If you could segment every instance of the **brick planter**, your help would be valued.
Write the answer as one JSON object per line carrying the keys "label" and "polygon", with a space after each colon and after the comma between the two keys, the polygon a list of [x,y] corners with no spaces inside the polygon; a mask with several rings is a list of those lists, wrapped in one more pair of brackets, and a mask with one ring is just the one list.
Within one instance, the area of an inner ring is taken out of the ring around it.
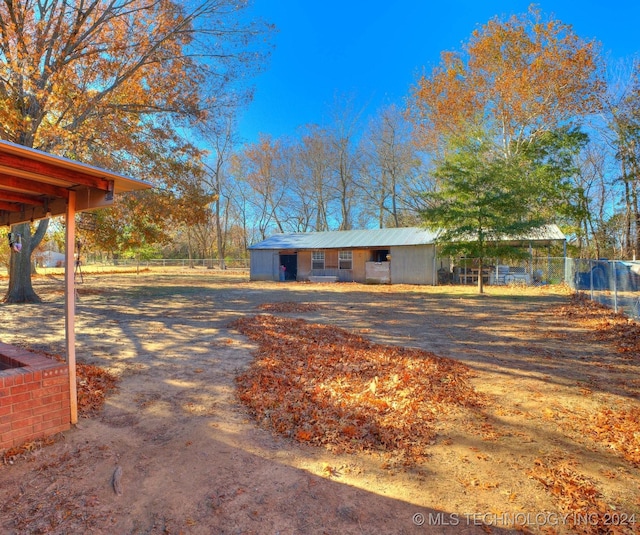
{"label": "brick planter", "polygon": [[67,364],[53,359],[6,344],[0,343],[0,451],[16,446],[30,440],[46,437],[70,429],[70,398],[68,369]]}

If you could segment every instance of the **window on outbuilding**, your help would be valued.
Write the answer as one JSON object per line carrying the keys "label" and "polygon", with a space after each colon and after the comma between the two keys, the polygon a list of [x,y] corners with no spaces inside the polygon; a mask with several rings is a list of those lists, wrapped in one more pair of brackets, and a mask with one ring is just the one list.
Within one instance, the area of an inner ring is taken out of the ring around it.
{"label": "window on outbuilding", "polygon": [[353,251],[339,251],[339,269],[344,270],[351,270],[353,263]]}
{"label": "window on outbuilding", "polygon": [[313,251],[312,256],[312,269],[317,270],[324,269],[325,265],[325,255],[324,251]]}

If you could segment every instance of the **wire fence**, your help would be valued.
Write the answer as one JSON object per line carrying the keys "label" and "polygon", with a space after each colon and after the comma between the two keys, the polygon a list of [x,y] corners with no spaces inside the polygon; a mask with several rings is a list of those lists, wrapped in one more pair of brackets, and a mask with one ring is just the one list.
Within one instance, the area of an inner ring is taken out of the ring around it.
{"label": "wire fence", "polygon": [[119,259],[100,259],[91,257],[82,260],[84,264],[93,266],[134,267],[138,266],[151,268],[170,267],[189,268],[196,267],[210,269],[221,269],[221,265],[226,269],[249,269],[250,262],[248,258],[225,258],[222,264],[221,259],[158,259],[138,260],[133,258]]}
{"label": "wire fence", "polygon": [[[75,262],[75,271],[100,272],[114,272],[150,269],[161,269],[165,268],[182,269],[196,268],[197,269],[239,271],[248,271],[250,264],[249,259],[241,258],[226,258],[222,264],[220,259],[156,259],[140,260],[132,258],[118,259],[87,256],[82,258],[80,263]],[[47,259],[36,258],[35,265],[36,272],[41,274],[56,273],[64,269],[64,256],[59,255],[63,258]]]}
{"label": "wire fence", "polygon": [[154,267],[203,267],[209,269],[220,269],[223,264],[225,269],[249,269],[250,263],[249,258],[227,258],[222,265],[221,259],[156,259],[144,261],[147,266]]}
{"label": "wire fence", "polygon": [[632,318],[640,318],[640,262],[636,261],[608,260],[570,259],[569,283],[574,290],[585,293],[592,300],[607,306],[616,312],[623,313]]}
{"label": "wire fence", "polygon": [[[484,282],[489,285],[532,285],[537,286],[557,284],[566,284],[575,291],[584,293],[590,299],[609,307],[616,312],[623,313],[632,318],[640,318],[640,261],[576,259],[559,257],[531,257],[521,261],[495,261],[483,267],[482,274]],[[250,270],[250,262],[248,258],[226,258],[223,265],[220,259],[159,259],[139,260],[131,258],[125,259],[89,258],[83,260],[83,265],[106,271],[125,268],[200,268],[215,270],[221,269],[221,264],[227,270]],[[452,271],[444,274],[438,273],[439,284],[445,283],[464,284],[477,284],[479,271],[473,267],[477,263],[472,259],[461,259]]]}
{"label": "wire fence", "polygon": [[[632,318],[640,318],[640,261],[576,259],[552,257],[533,257],[522,261],[497,261],[483,269],[483,280],[488,285],[531,285],[538,286],[550,284],[566,284],[575,291],[584,293],[590,299],[611,308],[613,311],[623,313]],[[453,269],[452,282],[460,284],[477,284],[479,272],[473,268],[474,261],[466,259]]]}

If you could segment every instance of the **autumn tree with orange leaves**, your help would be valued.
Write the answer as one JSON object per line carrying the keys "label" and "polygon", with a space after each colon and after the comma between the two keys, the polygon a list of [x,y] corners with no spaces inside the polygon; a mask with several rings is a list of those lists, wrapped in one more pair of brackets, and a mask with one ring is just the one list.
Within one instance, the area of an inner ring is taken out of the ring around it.
{"label": "autumn tree with orange leaves", "polygon": [[575,34],[570,26],[552,18],[546,19],[532,6],[527,14],[512,17],[505,21],[495,18],[474,32],[462,52],[443,53],[440,65],[418,79],[411,91],[408,112],[418,129],[421,145],[431,151],[443,151],[451,137],[478,130],[492,131],[505,157],[520,150],[522,146],[544,133],[569,124],[597,110],[600,95],[604,88],[597,52],[597,42],[584,40]]}
{"label": "autumn tree with orange leaves", "polygon": [[[122,172],[148,180],[164,178],[153,175],[155,157],[189,161],[199,153],[180,137],[180,128],[215,115],[220,106],[230,104],[229,86],[261,57],[251,46],[252,39],[267,30],[264,25],[241,22],[240,15],[247,2],[230,0],[198,0],[191,2],[144,0],[68,0],[64,1],[0,0],[0,139]],[[30,224],[17,225],[11,230],[22,235],[23,253],[12,256],[9,288],[5,300],[12,302],[39,301],[30,281],[30,256],[46,229],[47,221],[43,220],[33,235]]]}
{"label": "autumn tree with orange leaves", "polygon": [[425,225],[447,229],[441,238],[444,249],[459,250],[463,242],[477,236],[477,243],[468,244],[480,257],[486,253],[481,236],[524,235],[550,222],[561,223],[580,217],[579,206],[580,191],[571,180],[576,171],[572,161],[585,144],[585,135],[579,130],[581,119],[597,110],[604,87],[595,42],[583,40],[574,33],[571,27],[557,20],[544,18],[534,6],[526,14],[512,17],[505,21],[495,18],[474,32],[461,53],[450,52],[443,55],[441,64],[419,79],[412,90],[408,112],[416,127],[420,145],[434,157],[434,190],[425,193],[428,204],[421,214]]}

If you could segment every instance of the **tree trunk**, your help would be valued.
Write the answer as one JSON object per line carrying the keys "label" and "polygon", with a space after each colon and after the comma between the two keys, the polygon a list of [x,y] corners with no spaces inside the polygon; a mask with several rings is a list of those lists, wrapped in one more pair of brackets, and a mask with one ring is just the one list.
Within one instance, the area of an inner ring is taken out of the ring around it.
{"label": "tree trunk", "polygon": [[190,269],[194,268],[194,264],[192,250],[192,246],[191,231],[190,226],[187,226],[187,235],[188,257],[188,266]]}
{"label": "tree trunk", "polygon": [[630,183],[631,178],[629,177],[625,160],[623,158],[621,162],[622,170],[622,178],[624,185],[625,193],[624,197],[625,203],[625,218],[624,222],[625,226],[624,231],[624,248],[627,253],[633,246],[635,240],[632,236],[632,229],[631,225],[632,221],[633,205]]}
{"label": "tree trunk", "polygon": [[[593,246],[594,248],[595,246],[596,258],[600,258],[600,239],[596,231],[590,218],[585,221],[585,237],[592,236]],[[581,258],[590,258],[592,248],[591,244],[587,243],[587,247],[585,251],[586,255],[581,254]]]}
{"label": "tree trunk", "polygon": [[35,249],[40,243],[45,234],[48,227],[49,219],[42,219],[39,223],[34,236],[31,235],[31,227],[30,222],[12,226],[11,232],[20,235],[22,246],[21,252],[11,252],[9,271],[9,285],[8,290],[4,298],[4,302],[9,303],[37,303],[42,302],[41,298],[33,290],[31,278],[32,272],[32,264],[31,260],[32,254]]}
{"label": "tree trunk", "polygon": [[[220,197],[219,194],[215,202],[215,216],[217,247],[217,252],[220,270],[226,270],[225,258],[226,229],[223,229],[222,225],[221,216]],[[228,203],[225,212],[225,221],[227,221]]]}
{"label": "tree trunk", "polygon": [[479,260],[478,268],[479,266],[478,279],[478,293],[483,295],[484,291],[483,276],[483,260],[481,257]]}
{"label": "tree trunk", "polygon": [[629,233],[634,235],[634,239],[631,241],[629,249],[633,249],[626,251],[626,258],[636,257],[636,255],[640,249],[640,211],[638,202],[637,179],[635,176],[631,184],[631,208],[633,221],[631,222],[633,230],[630,229]]}

